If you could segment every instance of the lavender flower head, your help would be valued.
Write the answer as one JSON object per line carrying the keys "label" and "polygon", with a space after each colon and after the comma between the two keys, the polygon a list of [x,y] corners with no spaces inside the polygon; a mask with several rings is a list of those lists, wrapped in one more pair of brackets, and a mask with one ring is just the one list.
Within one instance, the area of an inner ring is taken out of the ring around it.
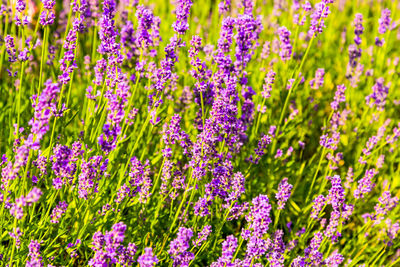
{"label": "lavender flower head", "polygon": [[359,13],[358,12],[355,16],[354,23],[354,35],[355,33],[354,42],[357,44],[355,45],[360,45],[361,43],[361,37],[359,37],[363,34],[364,28],[362,22],[363,24],[363,15]]}
{"label": "lavender flower head", "polygon": [[279,184],[278,188],[278,192],[275,196],[278,201],[278,208],[279,210],[284,209],[285,205],[291,194],[291,191],[293,187],[293,185],[292,185],[287,182],[288,180],[288,178],[283,178]]}
{"label": "lavender flower head", "polygon": [[189,242],[193,235],[193,233],[191,229],[183,227],[179,227],[177,238],[173,240],[170,244],[170,248],[168,252],[170,254],[174,261],[173,262],[173,266],[188,266],[190,262],[194,259],[194,255],[192,252],[186,251],[190,248],[190,244]]}
{"label": "lavender flower head", "polygon": [[265,195],[260,195],[252,200],[252,205],[249,214],[245,216],[246,220],[248,223],[248,229],[252,231],[254,236],[261,238],[269,229],[269,225],[272,221],[270,217],[271,206],[268,197]]}
{"label": "lavender flower head", "polygon": [[387,9],[382,10],[381,16],[378,22],[379,22],[379,26],[378,30],[379,34],[385,34],[390,27],[391,21],[391,17],[390,19],[391,13],[391,11],[390,10],[386,8]]}
{"label": "lavender flower head", "polygon": [[375,104],[378,110],[383,110],[385,106],[386,102],[386,99],[389,91],[389,87],[384,85],[384,77],[383,79],[382,77],[377,79],[375,84],[372,86],[373,93],[367,96],[366,97],[366,102],[369,107],[373,107]]}
{"label": "lavender flower head", "polygon": [[159,261],[156,256],[154,256],[153,252],[151,247],[146,247],[145,250],[144,254],[138,257],[138,260],[137,260],[140,266],[141,267],[151,267],[155,266],[158,262]]}
{"label": "lavender flower head", "polygon": [[178,5],[176,11],[176,16],[177,20],[173,23],[173,27],[174,29],[177,33],[182,35],[188,30],[189,26],[188,19],[190,12],[191,7],[193,3],[192,0],[178,0],[177,3]]}
{"label": "lavender flower head", "polygon": [[278,33],[280,41],[280,50],[279,54],[282,60],[285,61],[289,60],[291,58],[292,54],[292,46],[290,42],[290,38],[291,32],[285,27],[283,26],[278,29]]}

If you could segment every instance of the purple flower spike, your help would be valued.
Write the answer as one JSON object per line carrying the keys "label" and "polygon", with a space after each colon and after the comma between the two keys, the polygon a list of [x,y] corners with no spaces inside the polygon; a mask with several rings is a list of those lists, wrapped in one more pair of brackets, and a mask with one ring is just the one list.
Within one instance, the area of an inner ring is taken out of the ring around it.
{"label": "purple flower spike", "polygon": [[283,178],[279,184],[278,188],[278,192],[275,196],[278,201],[278,209],[284,209],[285,205],[291,194],[291,191],[293,187],[293,185],[292,185],[287,182],[288,180],[288,178]]}

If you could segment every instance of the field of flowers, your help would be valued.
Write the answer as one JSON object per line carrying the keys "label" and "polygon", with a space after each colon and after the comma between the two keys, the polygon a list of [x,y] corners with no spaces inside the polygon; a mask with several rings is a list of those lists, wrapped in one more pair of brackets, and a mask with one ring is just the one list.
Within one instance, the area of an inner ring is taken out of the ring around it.
{"label": "field of flowers", "polygon": [[396,0],[310,0],[217,0],[65,0],[2,0],[0,12],[0,266],[240,266],[400,266],[400,209],[398,205],[400,194],[400,78],[400,3]]}

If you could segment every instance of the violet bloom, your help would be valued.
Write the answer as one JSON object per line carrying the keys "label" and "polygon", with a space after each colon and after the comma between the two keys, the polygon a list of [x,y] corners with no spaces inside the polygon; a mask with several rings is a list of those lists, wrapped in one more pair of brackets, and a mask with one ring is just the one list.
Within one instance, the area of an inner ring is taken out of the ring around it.
{"label": "violet bloom", "polygon": [[356,190],[354,192],[354,196],[356,199],[363,198],[368,193],[372,191],[372,188],[376,185],[373,183],[372,182],[373,177],[379,172],[374,169],[368,169],[370,170],[366,170],[364,177],[359,180],[358,181],[358,186]]}
{"label": "violet bloom", "polygon": [[382,77],[377,79],[375,84],[372,86],[373,93],[367,96],[366,97],[366,102],[369,107],[373,107],[374,105],[376,106],[378,110],[384,110],[385,105],[386,103],[386,99],[389,91],[389,87],[384,85],[384,77],[383,79]]}
{"label": "violet bloom", "polygon": [[40,267],[44,266],[42,257],[40,253],[40,244],[39,242],[35,240],[31,240],[29,246],[28,244],[29,251],[28,256],[29,258],[26,264],[26,267]]}
{"label": "violet bloom", "polygon": [[346,101],[345,94],[346,86],[342,84],[343,85],[338,85],[335,94],[334,99],[331,103],[331,106],[333,110],[337,111],[341,102],[345,102]]}
{"label": "violet bloom", "polygon": [[279,54],[282,60],[285,61],[289,60],[291,58],[292,54],[292,46],[290,42],[290,38],[291,32],[285,27],[283,26],[278,29],[278,31],[280,42],[280,50]]}
{"label": "violet bloom", "polygon": [[264,98],[268,98],[271,96],[272,86],[274,84],[275,80],[276,73],[272,70],[268,72],[264,80],[263,89],[263,90],[261,93],[262,97]]}
{"label": "violet bloom", "polygon": [[314,236],[310,242],[310,244],[304,251],[304,257],[300,256],[296,257],[293,262],[291,266],[293,267],[314,266],[321,266],[323,261],[323,254],[317,250],[320,248],[320,247],[323,240],[323,235],[319,232],[315,232]]}
{"label": "violet bloom", "polygon": [[310,81],[310,85],[312,89],[318,89],[323,86],[324,82],[324,78],[325,72],[323,68],[320,68],[316,70],[315,74],[315,78]]}
{"label": "violet bloom", "polygon": [[221,0],[221,1],[218,5],[218,9],[220,14],[223,15],[229,12],[229,11],[231,7],[231,0]]}
{"label": "violet bloom", "polygon": [[133,258],[136,252],[136,246],[131,243],[126,247],[122,244],[125,237],[126,225],[122,222],[113,225],[112,231],[104,233],[104,235],[100,232],[96,232],[93,236],[92,249],[95,253],[92,259],[89,260],[89,266],[102,266],[113,265],[117,264],[125,266],[132,265],[134,261]]}
{"label": "violet bloom", "polygon": [[391,25],[391,20],[390,15],[391,17],[391,11],[387,8],[383,10],[382,9],[381,16],[378,22],[379,22],[379,26],[378,30],[379,34],[385,34],[389,29]]}
{"label": "violet bloom", "polygon": [[142,5],[138,5],[137,9],[135,14],[138,19],[138,24],[136,34],[136,43],[139,47],[146,48],[153,45],[153,41],[151,32],[149,31],[152,29],[153,25],[155,22],[155,18],[151,10],[146,8]]}
{"label": "violet bloom", "polygon": [[176,12],[175,10],[177,20],[172,25],[175,31],[179,34],[183,35],[188,30],[189,26],[188,19],[190,12],[191,7],[193,3],[192,0],[179,0],[177,1],[177,5]]}
{"label": "violet bloom", "polygon": [[21,244],[21,240],[20,238],[23,234],[23,233],[20,229],[19,227],[15,227],[17,228],[13,228],[13,231],[8,233],[10,236],[15,239],[15,245],[17,249],[19,249]]}
{"label": "violet bloom", "polygon": [[17,0],[16,3],[16,7],[15,7],[17,11],[21,13],[26,9],[26,5],[24,0]]}
{"label": "violet bloom", "polygon": [[39,21],[42,26],[50,25],[54,23],[55,18],[55,14],[53,10],[55,4],[55,0],[42,0],[44,9],[40,15],[40,19]]}
{"label": "violet bloom", "polygon": [[150,175],[150,168],[148,159],[144,164],[134,156],[130,161],[130,170],[128,175],[129,177],[128,181],[120,188],[118,189],[117,198],[115,201],[117,203],[121,203],[123,199],[127,196],[131,198],[138,195],[139,203],[146,203],[151,195],[150,190],[152,185],[152,181]]}
{"label": "violet bloom", "polygon": [[[64,146],[57,144],[53,149],[53,155],[49,158],[52,162],[52,170],[56,176],[53,180],[53,187],[56,189],[61,189],[62,185],[67,184],[71,184],[77,168],[76,162],[79,158],[75,157],[72,149],[68,148],[68,146]],[[75,146],[80,143],[74,143]]]}
{"label": "violet bloom", "polygon": [[190,262],[194,259],[194,255],[193,253],[188,251],[188,250],[190,246],[190,239],[192,238],[193,234],[192,230],[190,228],[180,227],[178,231],[178,233],[177,238],[170,242],[170,248],[168,252],[171,256],[173,259],[173,266],[188,266]]}
{"label": "violet bloom", "polygon": [[291,191],[293,187],[293,185],[292,185],[287,182],[288,180],[288,178],[283,178],[279,184],[278,188],[278,192],[275,196],[278,201],[278,208],[279,210],[284,209],[285,205],[291,194]]}
{"label": "violet bloom", "polygon": [[333,2],[333,0],[323,0],[315,5],[313,13],[310,16],[311,19],[309,32],[308,33],[310,37],[315,36],[322,33],[324,28],[326,27],[325,24],[325,18],[327,18],[330,12],[328,4]]}
{"label": "violet bloom", "polygon": [[64,42],[63,47],[65,50],[63,58],[60,61],[60,70],[62,73],[58,76],[58,80],[63,84],[68,84],[70,80],[70,75],[76,67],[75,56],[78,35],[78,32],[82,32],[84,30],[83,19],[81,18],[75,18],[73,22],[73,26],[69,31]]}
{"label": "violet bloom", "polygon": [[[246,220],[248,223],[248,227],[247,227],[254,236],[261,238],[269,229],[269,225],[272,221],[270,217],[271,206],[269,203],[269,198],[265,195],[260,195],[252,200],[252,205],[251,205],[249,214],[245,216]],[[245,234],[244,239],[248,239]],[[243,232],[242,235],[243,237]]]}
{"label": "violet bloom", "polygon": [[[230,264],[237,247],[237,238],[232,235],[228,235],[222,244],[222,254],[217,261],[217,262],[212,263],[211,266],[212,267],[227,266],[225,265]],[[227,265],[230,266],[232,265]]]}
{"label": "violet bloom", "polygon": [[60,222],[59,221],[59,220],[66,211],[68,207],[68,204],[64,201],[60,201],[58,205],[52,210],[52,214],[50,215],[51,219],[50,222],[55,224]]}
{"label": "violet bloom", "polygon": [[324,260],[324,264],[325,264],[330,267],[339,267],[344,260],[344,257],[340,254],[336,252],[333,253],[333,254]]}
{"label": "violet bloom", "polygon": [[[391,18],[390,19],[391,13],[391,11],[390,10],[386,8],[387,9],[382,10],[380,19],[379,20],[379,26],[378,30],[379,34],[384,34],[388,31],[386,30],[390,30]],[[375,45],[379,47],[383,46],[384,42],[385,42],[384,38],[375,37]]]}
{"label": "violet bloom", "polygon": [[334,209],[338,209],[343,205],[344,201],[344,190],[341,184],[341,179],[339,175],[335,175],[335,176],[329,178],[331,182],[332,186],[327,197],[326,198],[327,204],[331,204]]}
{"label": "violet bloom", "polygon": [[312,211],[310,217],[314,219],[318,219],[318,216],[323,207],[326,205],[326,198],[322,195],[318,195],[313,201]]}
{"label": "violet bloom", "polygon": [[258,143],[258,147],[254,150],[256,155],[255,157],[251,156],[250,157],[249,159],[251,163],[257,164],[265,153],[265,150],[268,144],[269,145],[271,143],[272,139],[270,135],[264,135],[260,140]]}
{"label": "violet bloom", "polygon": [[278,229],[274,234],[273,239],[271,242],[270,252],[268,253],[267,254],[267,258],[270,264],[270,266],[284,266],[284,263],[285,259],[284,255],[286,248],[286,246],[283,240],[284,233],[282,230]]}
{"label": "violet bloom", "polygon": [[205,225],[202,230],[198,233],[197,239],[193,241],[193,246],[196,247],[201,247],[201,246],[205,240],[206,241],[209,235],[211,234],[212,230],[212,226],[210,225]]}
{"label": "violet bloom", "polygon": [[359,13],[357,13],[356,15],[355,13],[354,26],[354,35],[355,33],[354,41],[358,47],[361,43],[361,37],[360,37],[363,33],[364,32],[364,28],[362,22],[363,24],[363,15]]}
{"label": "violet bloom", "polygon": [[[235,37],[236,42],[236,46],[235,55],[236,55],[235,70],[238,74],[241,74],[241,84],[246,84],[247,80],[243,78],[245,74],[244,72],[247,65],[251,58],[254,53],[253,49],[258,45],[258,41],[259,35],[262,29],[260,18],[255,19],[249,15],[240,15],[236,20],[237,33]],[[246,83],[243,81],[246,80]]]}
{"label": "violet bloom", "polygon": [[397,196],[394,196],[392,199],[390,191],[384,191],[379,199],[378,198],[379,203],[375,205],[374,210],[375,208],[376,215],[383,215],[381,216],[387,215],[389,211],[393,210],[398,204],[399,202],[399,200]]}
{"label": "violet bloom", "polygon": [[139,256],[137,262],[139,263],[140,267],[151,267],[155,266],[158,262],[159,261],[155,255],[153,253],[152,248],[148,247],[144,249],[146,250],[145,251],[143,255]]}
{"label": "violet bloom", "polygon": [[104,160],[102,156],[93,156],[86,161],[82,160],[81,171],[78,178],[78,197],[86,199],[91,195],[98,192],[97,188],[98,186],[98,182],[104,174],[107,168],[108,159]]}
{"label": "violet bloom", "polygon": [[[353,44],[351,44],[348,49],[349,59],[349,64],[351,68],[356,68],[358,65],[358,59],[361,58],[362,49],[357,46]],[[362,66],[361,64],[360,66]]]}
{"label": "violet bloom", "polygon": [[10,35],[8,35],[4,38],[6,51],[9,57],[8,58],[9,62],[14,62],[17,60],[15,44],[14,43],[14,38]]}

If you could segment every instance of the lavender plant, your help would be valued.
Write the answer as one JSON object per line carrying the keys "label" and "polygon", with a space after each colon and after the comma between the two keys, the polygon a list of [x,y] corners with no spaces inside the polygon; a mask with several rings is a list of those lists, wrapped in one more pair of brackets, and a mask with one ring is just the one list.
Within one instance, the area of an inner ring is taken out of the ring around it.
{"label": "lavender plant", "polygon": [[142,0],[41,0],[3,0],[0,5],[0,266],[10,266],[283,266],[400,266],[400,211],[398,206],[400,194],[400,123],[399,62],[400,18],[398,1],[340,1],[326,0],[304,1],[227,0],[211,1],[187,0],[156,1]]}

